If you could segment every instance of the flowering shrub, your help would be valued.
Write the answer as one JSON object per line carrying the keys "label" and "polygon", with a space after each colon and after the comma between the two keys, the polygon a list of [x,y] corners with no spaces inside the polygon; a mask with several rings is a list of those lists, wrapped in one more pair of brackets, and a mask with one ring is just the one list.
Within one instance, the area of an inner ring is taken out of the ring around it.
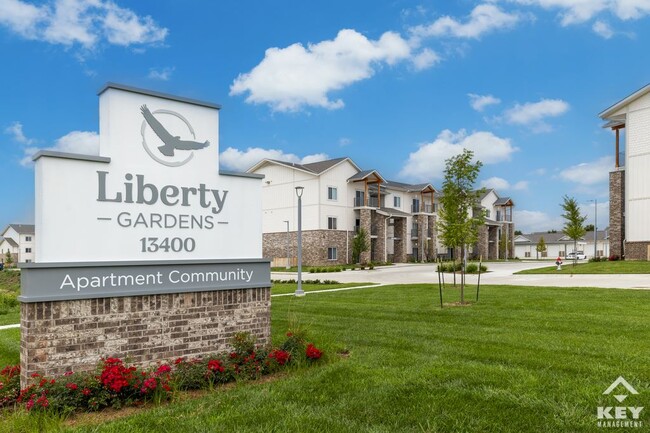
{"label": "flowering shrub", "polygon": [[318,349],[311,343],[310,342],[307,346],[306,351],[306,356],[308,360],[316,360],[320,359],[322,355],[322,351]]}
{"label": "flowering shrub", "polygon": [[165,363],[146,369],[127,364],[124,360],[115,357],[103,358],[95,372],[69,372],[55,379],[44,377],[36,373],[32,374],[29,385],[20,390],[20,366],[7,366],[0,371],[0,407],[13,406],[23,407],[30,412],[49,411],[65,415],[78,410],[92,411],[111,406],[117,408],[128,405],[139,405],[149,401],[157,403],[171,398],[173,390],[203,389],[235,380],[251,380],[276,371],[299,359],[313,361],[321,358],[322,352],[310,343],[306,347],[303,333],[289,333],[281,347],[268,350],[256,347],[254,337],[243,333],[235,335],[230,341],[233,351],[225,355],[190,359],[178,358],[169,364]]}

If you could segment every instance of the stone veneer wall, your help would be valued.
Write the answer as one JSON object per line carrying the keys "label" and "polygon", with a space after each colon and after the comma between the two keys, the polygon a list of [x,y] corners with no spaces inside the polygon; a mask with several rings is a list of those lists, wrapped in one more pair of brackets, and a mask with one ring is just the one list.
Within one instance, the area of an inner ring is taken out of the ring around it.
{"label": "stone veneer wall", "polygon": [[437,260],[436,248],[437,240],[437,236],[436,217],[433,215],[428,215],[428,232],[431,231],[431,238],[428,242],[428,248],[427,255],[429,260]]}
{"label": "stone veneer wall", "polygon": [[[302,240],[303,266],[323,266],[339,264],[345,264],[351,262],[352,248],[352,240],[355,234],[352,231],[348,232],[341,230],[311,230],[302,232]],[[271,260],[275,258],[286,258],[287,242],[287,232],[278,232],[276,233],[267,233],[263,234],[263,256]],[[297,232],[289,232],[290,240],[290,254],[292,258],[297,256]],[[327,254],[330,247],[337,247],[337,260],[328,260]],[[348,239],[346,243],[346,235]]]}
{"label": "stone veneer wall", "polygon": [[374,250],[372,256],[376,262],[384,262],[387,260],[386,255],[386,217],[375,212],[373,212],[372,225],[374,229],[372,233],[376,233],[376,236],[374,244]]}
{"label": "stone veneer wall", "polygon": [[479,227],[478,232],[478,237],[477,246],[476,250],[477,256],[482,256],[483,260],[489,260],[489,253],[488,249],[489,243],[489,227],[484,224]]}
{"label": "stone veneer wall", "polygon": [[406,262],[407,258],[406,250],[407,240],[406,238],[407,234],[407,218],[395,218],[394,223],[394,250],[393,261],[396,263],[402,263]]}
{"label": "stone veneer wall", "polygon": [[625,209],[625,170],[610,171],[609,178],[609,233],[610,255],[616,255],[622,258],[626,252],[624,249],[625,231],[624,211]]}
{"label": "stone veneer wall", "polygon": [[371,233],[372,211],[370,208],[362,208],[359,210],[360,216],[360,227],[365,230],[366,236],[367,244],[369,248],[361,253],[359,261],[361,263],[367,263],[371,261],[371,249],[372,245],[371,240]]}
{"label": "stone veneer wall", "polygon": [[[625,260],[650,260],[650,242],[625,242]],[[611,245],[610,250],[611,252]]]}
{"label": "stone veneer wall", "polygon": [[54,377],[69,371],[93,370],[102,357],[128,358],[132,363],[143,366],[184,356],[195,357],[228,350],[228,340],[236,333],[243,331],[251,333],[261,345],[270,343],[270,288],[254,288],[171,294],[93,299],[21,303],[21,382],[24,387],[31,374],[36,372]]}

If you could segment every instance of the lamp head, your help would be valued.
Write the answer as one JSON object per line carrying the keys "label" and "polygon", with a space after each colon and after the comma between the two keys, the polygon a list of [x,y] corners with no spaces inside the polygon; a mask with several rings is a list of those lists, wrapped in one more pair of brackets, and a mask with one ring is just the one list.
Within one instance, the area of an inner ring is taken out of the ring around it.
{"label": "lamp head", "polygon": [[304,191],[304,187],[302,186],[297,186],[296,188],[295,186],[296,194],[299,198],[302,197],[303,191]]}

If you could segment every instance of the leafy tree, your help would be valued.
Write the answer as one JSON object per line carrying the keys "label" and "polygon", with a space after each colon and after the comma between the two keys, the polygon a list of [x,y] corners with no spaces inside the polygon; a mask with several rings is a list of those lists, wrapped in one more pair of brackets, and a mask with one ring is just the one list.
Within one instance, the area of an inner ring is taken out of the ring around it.
{"label": "leafy tree", "polygon": [[[480,161],[473,162],[473,152],[464,148],[462,153],[446,160],[446,165],[440,203],[438,227],[440,239],[444,245],[450,248],[459,248],[461,260],[464,260],[467,246],[477,242],[479,225],[483,224],[485,216],[483,211],[476,211],[475,206],[482,191],[477,191],[472,188],[479,174],[482,165]],[[461,271],[460,302],[464,304],[464,292],[465,270],[464,265]]]}
{"label": "leafy tree", "polygon": [[539,259],[539,253],[542,253],[546,251],[547,249],[547,247],[543,236],[541,236],[536,246],[537,257],[535,258]]}
{"label": "leafy tree", "polygon": [[584,227],[584,228],[586,232],[593,232],[594,230],[594,224],[589,224]]}
{"label": "leafy tree", "polygon": [[[577,240],[583,237],[586,231],[583,225],[587,217],[586,215],[581,215],[577,201],[573,198],[569,198],[566,194],[563,198],[563,202],[561,205],[564,211],[562,215],[565,221],[563,231],[568,237],[574,241],[574,246],[573,251],[577,251]],[[574,266],[576,260],[574,257]]]}
{"label": "leafy tree", "polygon": [[354,237],[352,243],[352,253],[353,263],[358,263],[362,252],[369,250],[369,246],[365,229],[361,228]]}
{"label": "leafy tree", "polygon": [[523,234],[521,230],[515,230],[514,233],[515,236],[520,235],[522,235]]}
{"label": "leafy tree", "polygon": [[9,249],[7,249],[5,256],[5,263],[7,267],[10,267],[13,262],[13,259],[12,254],[11,254]]}

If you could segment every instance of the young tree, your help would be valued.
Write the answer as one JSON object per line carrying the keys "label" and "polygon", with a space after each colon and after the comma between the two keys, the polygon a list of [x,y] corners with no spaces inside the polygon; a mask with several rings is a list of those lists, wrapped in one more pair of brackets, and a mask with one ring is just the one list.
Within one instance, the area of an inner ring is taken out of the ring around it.
{"label": "young tree", "polygon": [[[563,202],[561,205],[564,211],[562,215],[565,221],[563,231],[568,237],[574,241],[574,246],[573,251],[577,251],[577,240],[583,237],[585,233],[585,229],[583,225],[587,217],[586,215],[581,215],[577,201],[573,198],[569,198],[566,194],[563,198]],[[574,266],[577,259],[574,257]]]}
{"label": "young tree", "polygon": [[11,254],[9,249],[7,249],[5,256],[5,263],[6,267],[10,267],[13,262],[13,259],[12,254]]}
{"label": "young tree", "polygon": [[537,244],[536,248],[537,256],[536,258],[539,259],[539,253],[542,253],[546,251],[547,249],[544,238],[545,237],[541,236]]}
{"label": "young tree", "polygon": [[362,252],[366,251],[369,247],[366,235],[366,231],[361,227],[358,232],[354,237],[352,243],[352,255],[353,263],[359,263],[360,256]]}
{"label": "young tree", "polygon": [[[473,152],[464,148],[462,153],[446,160],[446,165],[440,203],[438,228],[440,238],[443,244],[450,248],[460,248],[461,258],[464,262],[466,247],[478,241],[478,228],[484,221],[484,212],[475,209],[481,191],[472,190],[482,166],[480,161],[473,162]],[[464,304],[464,293],[465,269],[463,265],[461,273],[460,301]]]}

